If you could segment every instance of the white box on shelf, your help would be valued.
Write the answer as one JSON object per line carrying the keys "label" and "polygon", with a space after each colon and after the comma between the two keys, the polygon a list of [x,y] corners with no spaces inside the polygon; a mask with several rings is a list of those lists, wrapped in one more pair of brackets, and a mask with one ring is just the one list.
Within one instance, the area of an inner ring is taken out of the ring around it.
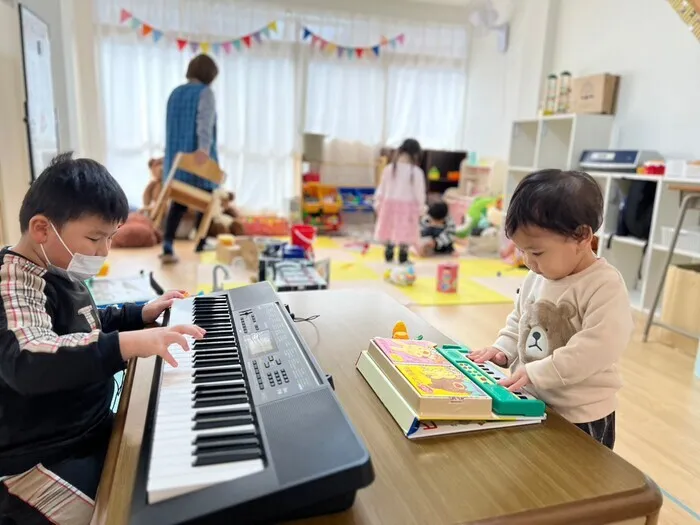
{"label": "white box on shelf", "polygon": [[[680,230],[676,247],[676,250],[680,250],[700,254],[700,227],[686,226]],[[665,247],[669,248],[674,235],[675,227],[662,227],[662,243]]]}
{"label": "white box on shelf", "polygon": [[681,159],[669,159],[665,161],[666,170],[665,168],[665,176],[669,178],[700,179],[700,164]]}

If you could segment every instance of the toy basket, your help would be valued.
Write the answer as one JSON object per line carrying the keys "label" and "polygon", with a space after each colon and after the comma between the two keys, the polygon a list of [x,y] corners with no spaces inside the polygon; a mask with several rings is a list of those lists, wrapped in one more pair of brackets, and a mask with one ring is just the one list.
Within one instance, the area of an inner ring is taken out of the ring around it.
{"label": "toy basket", "polygon": [[289,234],[289,224],[286,219],[274,216],[250,216],[242,218],[244,233],[247,236],[285,236]]}

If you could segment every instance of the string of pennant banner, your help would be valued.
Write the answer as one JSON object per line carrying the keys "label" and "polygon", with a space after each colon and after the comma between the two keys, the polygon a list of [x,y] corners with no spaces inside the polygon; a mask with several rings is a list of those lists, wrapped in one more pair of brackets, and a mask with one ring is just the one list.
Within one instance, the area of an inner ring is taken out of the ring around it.
{"label": "string of pennant banner", "polygon": [[[271,21],[264,27],[251,33],[237,38],[220,41],[200,41],[183,38],[172,39],[180,51],[188,49],[195,53],[199,52],[219,54],[221,53],[230,54],[233,50],[242,51],[262,42],[278,31],[277,21]],[[382,37],[379,43],[368,47],[362,47],[342,46],[321,37],[304,26],[302,36],[302,41],[310,43],[312,47],[330,55],[334,55],[340,58],[348,58],[379,57],[382,49],[388,47],[394,48],[405,43],[405,35],[401,34],[389,39]],[[167,39],[164,31],[158,29],[138,18],[124,8],[120,10],[120,23],[128,25],[142,37],[151,39],[154,44]]]}

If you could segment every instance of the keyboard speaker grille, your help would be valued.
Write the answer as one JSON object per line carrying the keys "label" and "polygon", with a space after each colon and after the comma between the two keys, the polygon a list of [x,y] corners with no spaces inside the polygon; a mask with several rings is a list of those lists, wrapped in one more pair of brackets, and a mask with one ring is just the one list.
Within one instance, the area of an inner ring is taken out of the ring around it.
{"label": "keyboard speaker grille", "polygon": [[275,468],[280,484],[284,485],[311,476],[317,477],[323,472],[330,472],[362,459],[364,453],[337,404],[330,391],[323,389],[260,407],[260,414],[268,441],[270,455],[274,460]]}

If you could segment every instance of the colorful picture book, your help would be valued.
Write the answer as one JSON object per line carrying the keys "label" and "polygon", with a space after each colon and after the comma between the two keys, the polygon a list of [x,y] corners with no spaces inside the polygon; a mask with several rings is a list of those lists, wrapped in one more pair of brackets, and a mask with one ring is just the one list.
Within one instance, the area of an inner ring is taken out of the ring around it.
{"label": "colorful picture book", "polygon": [[501,417],[491,414],[489,418],[473,420],[435,420],[427,418],[421,418],[406,400],[376,362],[370,357],[369,350],[361,353],[356,366],[365,379],[407,438],[412,440],[445,435],[471,432],[499,428],[533,425],[542,421],[545,417],[538,418],[532,417]]}
{"label": "colorful picture book", "polygon": [[492,398],[446,359],[435,349],[433,344],[425,341],[399,340],[383,338],[376,338],[370,341],[368,354],[389,379],[420,418],[447,420],[488,419],[492,417]]}

